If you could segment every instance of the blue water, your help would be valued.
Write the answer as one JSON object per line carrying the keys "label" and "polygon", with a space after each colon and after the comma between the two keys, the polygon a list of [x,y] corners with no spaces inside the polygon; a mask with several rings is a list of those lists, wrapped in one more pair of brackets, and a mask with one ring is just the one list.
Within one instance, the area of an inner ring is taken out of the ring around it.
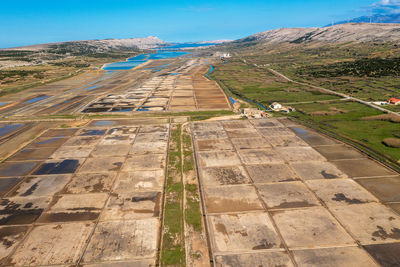
{"label": "blue water", "polygon": [[117,122],[113,121],[109,121],[103,120],[105,121],[96,121],[92,124],[95,126],[110,126],[115,124]]}
{"label": "blue water", "polygon": [[238,102],[238,100],[237,102],[234,98],[230,97],[229,98],[232,104],[234,104]]}
{"label": "blue water", "polygon": [[64,137],[63,135],[59,135],[61,136],[57,136],[49,139],[46,139],[42,141],[37,142],[36,144],[40,145],[45,144],[49,144],[54,142]]}
{"label": "blue water", "polygon": [[82,89],[82,91],[87,91],[95,89],[99,87],[101,85],[96,85],[86,88]]}
{"label": "blue water", "polygon": [[179,75],[181,74],[179,73],[171,73],[170,75],[172,76]]}
{"label": "blue water", "polygon": [[133,108],[126,108],[125,109],[115,110],[110,111],[112,112],[129,112],[133,110]]}
{"label": "blue water", "polygon": [[158,72],[162,70],[171,64],[164,64],[166,65],[161,65],[154,68],[147,68],[149,69],[153,69],[152,73],[153,72],[154,73]]}
{"label": "blue water", "polygon": [[23,124],[9,124],[7,125],[6,125],[0,128],[0,136],[6,135],[7,134],[15,130],[16,130],[21,127],[25,125]]}
{"label": "blue water", "polygon": [[36,97],[25,102],[27,104],[31,104],[47,98],[50,96],[38,96],[40,97]]}
{"label": "blue water", "polygon": [[139,60],[129,60],[131,61],[119,62],[111,63],[106,65],[103,69],[106,70],[128,70],[138,66],[141,64],[145,63],[147,61]]}
{"label": "blue water", "polygon": [[295,127],[291,127],[292,130],[296,133],[302,136],[310,134],[309,133],[306,129]]}
{"label": "blue water", "polygon": [[166,67],[172,65],[170,64],[165,64],[163,65],[157,66],[156,69],[160,69],[160,70],[165,68]]}
{"label": "blue water", "polygon": [[108,71],[113,70],[128,70],[138,66],[150,60],[165,59],[174,58],[190,54],[189,52],[168,51],[166,52],[160,52],[152,54],[145,54],[139,55],[135,57],[127,59],[127,61],[123,62],[118,62],[107,64],[103,69]]}
{"label": "blue water", "polygon": [[5,105],[9,103],[0,103],[0,107]]}
{"label": "blue water", "polygon": [[169,51],[166,52],[160,52],[152,54],[149,55],[148,59],[150,60],[165,59],[174,58],[190,54],[192,53],[187,52]]}
{"label": "blue water", "polygon": [[135,57],[129,58],[128,57],[128,61],[137,60],[143,61],[148,59],[148,54],[141,54],[143,55],[139,55]]}
{"label": "blue water", "polygon": [[212,65],[210,65],[210,70],[209,71],[205,76],[209,78],[211,77],[209,76],[214,70],[214,66]]}

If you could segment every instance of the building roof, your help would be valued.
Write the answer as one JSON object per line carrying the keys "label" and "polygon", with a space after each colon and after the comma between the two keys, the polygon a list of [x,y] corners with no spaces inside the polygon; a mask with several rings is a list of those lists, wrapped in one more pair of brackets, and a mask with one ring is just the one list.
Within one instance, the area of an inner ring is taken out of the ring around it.
{"label": "building roof", "polygon": [[390,102],[395,103],[400,102],[400,99],[394,98],[392,98],[387,101]]}

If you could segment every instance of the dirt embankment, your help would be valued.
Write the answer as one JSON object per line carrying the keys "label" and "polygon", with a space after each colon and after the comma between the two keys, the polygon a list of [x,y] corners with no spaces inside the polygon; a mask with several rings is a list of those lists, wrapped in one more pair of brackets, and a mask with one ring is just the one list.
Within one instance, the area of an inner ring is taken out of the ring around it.
{"label": "dirt embankment", "polygon": [[372,116],[362,118],[362,120],[376,120],[389,121],[395,123],[400,123],[400,116],[399,116],[392,114],[382,114],[384,115]]}
{"label": "dirt embankment", "polygon": [[347,113],[349,111],[339,109],[337,108],[332,107],[328,109],[330,110],[328,111],[320,111],[310,112],[309,115],[314,116],[320,116],[335,115]]}

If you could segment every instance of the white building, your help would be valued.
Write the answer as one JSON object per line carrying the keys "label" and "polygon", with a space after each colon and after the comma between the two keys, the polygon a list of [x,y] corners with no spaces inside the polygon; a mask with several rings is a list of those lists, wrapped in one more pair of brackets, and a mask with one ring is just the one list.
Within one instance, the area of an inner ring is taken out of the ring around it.
{"label": "white building", "polygon": [[282,105],[276,102],[275,102],[271,104],[270,107],[272,110],[278,110],[282,109]]}

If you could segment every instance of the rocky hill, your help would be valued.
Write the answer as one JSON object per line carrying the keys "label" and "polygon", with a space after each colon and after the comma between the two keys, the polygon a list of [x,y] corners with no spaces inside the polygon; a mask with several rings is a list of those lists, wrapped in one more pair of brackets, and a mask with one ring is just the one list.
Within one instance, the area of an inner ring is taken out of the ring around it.
{"label": "rocky hill", "polygon": [[153,36],[144,38],[117,39],[94,40],[80,41],[76,41],[53,43],[28,46],[13,48],[5,49],[8,50],[19,50],[30,51],[62,49],[66,52],[75,52],[79,51],[81,52],[85,51],[90,52],[103,52],[115,50],[149,49],[170,44]]}
{"label": "rocky hill", "polygon": [[400,24],[383,24],[349,23],[347,24],[336,25],[331,27],[315,28],[284,28],[258,33],[254,35],[235,41],[235,43],[257,42],[274,43],[286,43],[284,42],[295,43],[326,42],[331,43],[360,42],[372,42],[395,41],[400,41]]}
{"label": "rocky hill", "polygon": [[152,36],[144,38],[121,39],[109,39],[105,40],[87,41],[89,44],[105,48],[106,49],[114,49],[129,48],[133,48],[135,47],[141,49],[149,49],[169,44],[168,42],[163,41],[156,37]]}

